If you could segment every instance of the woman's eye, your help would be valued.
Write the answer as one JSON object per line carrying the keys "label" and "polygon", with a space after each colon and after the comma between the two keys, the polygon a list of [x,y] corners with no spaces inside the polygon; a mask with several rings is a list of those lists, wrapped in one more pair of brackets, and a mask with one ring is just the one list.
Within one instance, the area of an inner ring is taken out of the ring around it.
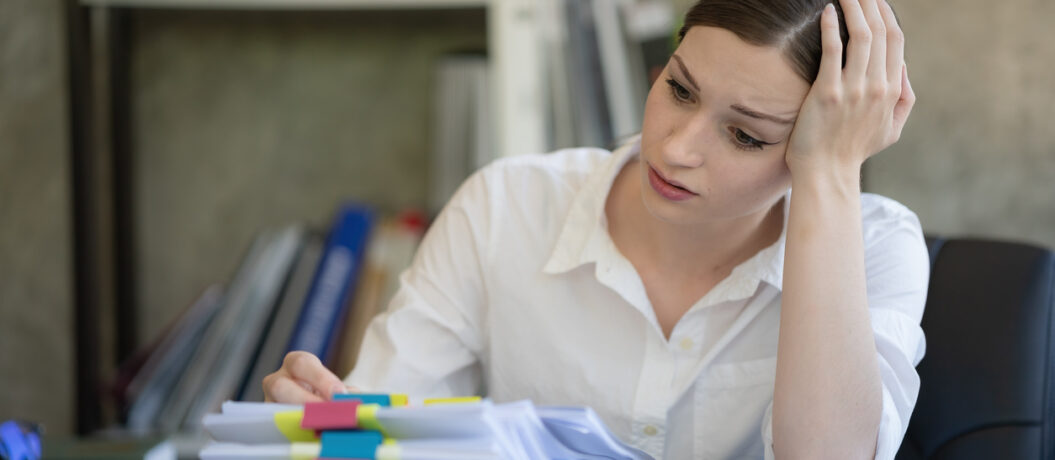
{"label": "woman's eye", "polygon": [[742,130],[737,127],[734,131],[734,138],[738,147],[744,149],[760,149],[765,145],[769,145],[769,144],[756,139],[752,137]]}
{"label": "woman's eye", "polygon": [[666,81],[671,88],[671,92],[675,100],[680,103],[683,102],[689,102],[691,97],[691,93],[686,89],[674,80],[668,78]]}

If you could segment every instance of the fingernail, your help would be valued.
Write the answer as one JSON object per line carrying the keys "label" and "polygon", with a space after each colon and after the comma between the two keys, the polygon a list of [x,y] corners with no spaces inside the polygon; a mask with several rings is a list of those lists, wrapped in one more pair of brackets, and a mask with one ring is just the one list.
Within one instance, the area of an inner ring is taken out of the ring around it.
{"label": "fingernail", "polygon": [[332,394],[347,394],[348,392],[347,388],[343,384],[339,384],[341,385],[334,386],[332,390],[331,391]]}
{"label": "fingernail", "polygon": [[834,5],[835,4],[829,3],[825,6],[825,13],[829,14],[833,13],[835,8]]}

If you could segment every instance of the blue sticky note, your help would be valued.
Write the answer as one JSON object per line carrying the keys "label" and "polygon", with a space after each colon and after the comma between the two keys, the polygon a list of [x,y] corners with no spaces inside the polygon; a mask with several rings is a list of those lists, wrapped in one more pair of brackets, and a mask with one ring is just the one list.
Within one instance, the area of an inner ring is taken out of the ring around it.
{"label": "blue sticky note", "polygon": [[391,402],[388,394],[376,394],[354,393],[349,393],[347,394],[335,394],[333,399],[338,401],[343,400],[359,400],[363,404],[377,404],[383,407],[391,407]]}
{"label": "blue sticky note", "polygon": [[337,430],[333,431],[323,431],[321,435],[321,445],[320,458],[340,458],[375,459],[377,448],[382,444],[383,440],[381,433],[374,431],[348,430]]}

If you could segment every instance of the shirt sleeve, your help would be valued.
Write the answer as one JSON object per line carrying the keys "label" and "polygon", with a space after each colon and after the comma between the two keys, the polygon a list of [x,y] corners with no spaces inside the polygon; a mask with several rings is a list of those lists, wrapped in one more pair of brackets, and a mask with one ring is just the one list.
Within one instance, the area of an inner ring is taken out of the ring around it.
{"label": "shirt sleeve", "polygon": [[[865,256],[867,295],[882,384],[882,410],[875,458],[883,460],[894,459],[903,439],[919,392],[920,380],[915,368],[925,354],[925,339],[920,323],[926,301],[930,267],[929,257],[918,218],[907,209],[903,209],[898,218],[875,224],[865,232],[866,252]],[[773,460],[772,400],[763,417],[762,436],[766,460]]]}
{"label": "shirt sleeve", "polygon": [[355,368],[345,379],[345,383],[367,391],[396,392],[421,397],[448,397],[480,394],[483,390],[480,356],[483,348],[481,326],[483,315],[483,262],[489,238],[489,213],[484,168],[472,176],[461,186],[427,231],[410,267],[400,275],[400,286],[385,312],[374,318],[366,330]]}

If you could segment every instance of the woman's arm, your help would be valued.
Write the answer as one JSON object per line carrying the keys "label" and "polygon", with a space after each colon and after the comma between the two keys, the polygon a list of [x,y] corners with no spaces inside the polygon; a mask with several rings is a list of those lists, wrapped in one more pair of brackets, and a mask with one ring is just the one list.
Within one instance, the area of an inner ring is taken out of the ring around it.
{"label": "woman's arm", "polygon": [[468,396],[478,394],[484,386],[479,360],[484,348],[484,314],[485,304],[484,279],[488,246],[491,242],[492,215],[488,180],[493,165],[476,172],[464,182],[430,227],[415,255],[412,265],[400,275],[400,287],[385,312],[373,319],[365,332],[355,369],[344,379],[345,383],[367,391],[387,391],[426,397]]}
{"label": "woman's arm", "polygon": [[482,346],[481,323],[483,303],[483,253],[490,240],[488,191],[485,182],[486,167],[465,181],[429,229],[416,253],[413,263],[400,277],[400,287],[386,311],[372,320],[365,333],[355,369],[343,381],[327,369],[316,356],[303,352],[289,353],[278,371],[266,377],[263,382],[267,401],[300,404],[311,401],[330,400],[335,393],[354,391],[405,393],[418,397],[465,396],[477,393],[482,384],[477,361]]}
{"label": "woman's arm", "polygon": [[872,458],[882,407],[881,384],[866,296],[859,190],[854,179],[819,177],[794,183],[788,223],[778,357],[773,410],[774,450],[778,458]]}
{"label": "woman's arm", "polygon": [[772,415],[773,448],[777,458],[874,458],[883,406],[883,390],[867,295],[859,178],[863,161],[897,140],[914,100],[903,63],[903,37],[886,0],[841,0],[850,37],[845,68],[841,64],[842,48],[835,11],[830,6],[822,17],[823,56],[819,75],[803,105],[786,156],[792,175],[792,191],[788,222],[777,369]]}

